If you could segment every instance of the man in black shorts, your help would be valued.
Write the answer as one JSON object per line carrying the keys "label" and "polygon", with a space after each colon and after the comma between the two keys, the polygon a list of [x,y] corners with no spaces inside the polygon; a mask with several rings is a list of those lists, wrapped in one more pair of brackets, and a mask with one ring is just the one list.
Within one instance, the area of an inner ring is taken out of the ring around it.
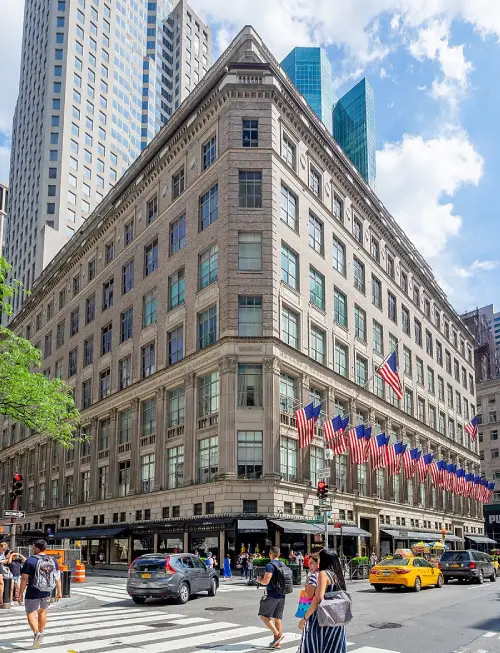
{"label": "man in black shorts", "polygon": [[279,590],[273,583],[273,576],[278,566],[285,566],[279,559],[280,555],[280,548],[275,546],[270,548],[270,554],[271,562],[266,565],[264,576],[256,578],[259,584],[266,586],[266,594],[261,598],[258,614],[266,626],[273,633],[274,639],[270,644],[270,648],[279,648],[284,637],[283,632],[282,621],[285,605],[285,593]]}

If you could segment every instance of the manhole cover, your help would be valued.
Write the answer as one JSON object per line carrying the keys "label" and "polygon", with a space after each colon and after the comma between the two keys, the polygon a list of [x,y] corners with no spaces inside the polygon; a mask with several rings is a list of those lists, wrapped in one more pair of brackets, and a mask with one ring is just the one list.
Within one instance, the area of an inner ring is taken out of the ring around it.
{"label": "manhole cover", "polygon": [[369,627],[376,629],[392,629],[401,628],[402,626],[401,624],[388,622],[384,622],[380,623],[377,623],[369,624]]}
{"label": "manhole cover", "polygon": [[217,607],[209,607],[204,609],[207,611],[215,611],[217,612],[230,611],[234,609],[231,607],[215,606]]}

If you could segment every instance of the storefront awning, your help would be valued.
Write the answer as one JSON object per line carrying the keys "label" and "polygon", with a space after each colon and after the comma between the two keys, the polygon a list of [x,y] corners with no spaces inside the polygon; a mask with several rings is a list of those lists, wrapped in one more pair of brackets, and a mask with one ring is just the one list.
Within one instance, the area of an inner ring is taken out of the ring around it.
{"label": "storefront awning", "polygon": [[343,525],[342,529],[338,528],[333,528],[332,533],[340,535],[342,532],[342,536],[371,537],[371,533],[359,527],[350,525]]}
{"label": "storefront awning", "polygon": [[122,526],[124,527],[115,527],[100,529],[94,537],[100,538],[113,537],[122,533],[127,530],[128,527]]}
{"label": "storefront awning", "polygon": [[248,520],[242,519],[238,519],[238,531],[244,533],[267,533],[268,529],[266,520],[260,519]]}
{"label": "storefront awning", "polygon": [[463,538],[453,534],[447,534],[445,538],[446,541],[450,541],[461,542],[463,541]]}
{"label": "storefront awning", "polygon": [[[434,542],[442,539],[442,533],[423,532],[402,530],[391,530],[381,529],[381,532],[385,533],[396,539],[405,540],[411,540],[429,542]],[[462,538],[450,533],[446,535],[446,541],[462,541]]]}
{"label": "storefront awning", "polygon": [[59,539],[82,540],[93,539],[97,539],[115,536],[125,531],[127,529],[126,525],[121,527],[99,528],[76,531],[59,531],[55,533],[53,537]]}
{"label": "storefront awning", "polygon": [[496,540],[492,539],[488,537],[475,535],[473,536],[469,535],[465,535],[466,538],[477,544],[496,544]]}
{"label": "storefront awning", "polygon": [[269,520],[270,522],[274,524],[280,528],[286,533],[309,534],[316,534],[323,531],[323,528],[313,524],[309,524],[304,522]]}

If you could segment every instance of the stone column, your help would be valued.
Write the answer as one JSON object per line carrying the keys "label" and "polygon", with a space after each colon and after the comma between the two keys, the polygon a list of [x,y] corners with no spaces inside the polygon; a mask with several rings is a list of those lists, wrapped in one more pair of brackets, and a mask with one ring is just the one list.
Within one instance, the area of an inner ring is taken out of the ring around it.
{"label": "stone column", "polygon": [[129,495],[133,495],[139,493],[140,484],[139,480],[140,472],[139,456],[140,446],[140,428],[139,419],[140,421],[139,399],[135,398],[132,401],[132,433],[131,446],[130,469],[130,474]]}
{"label": "stone column", "polygon": [[73,500],[77,505],[80,501],[80,475],[81,453],[81,443],[75,445],[74,461],[73,474]]}
{"label": "stone column", "polygon": [[219,563],[221,568],[223,567],[223,563],[225,556],[226,553],[225,548],[225,530],[221,530],[219,533]]}
{"label": "stone column", "polygon": [[226,356],[219,362],[220,386],[219,415],[219,477],[223,480],[230,480],[236,478],[236,427],[235,421],[236,399],[237,369],[237,356]]}
{"label": "stone column", "polygon": [[[352,493],[358,489],[358,472],[357,465],[353,465],[350,461],[350,456],[348,456],[347,471],[347,475],[346,488],[348,493]],[[357,421],[357,405],[355,399],[350,399],[349,404],[349,408],[350,420],[351,426],[356,425]]]}
{"label": "stone column", "polygon": [[116,408],[112,408],[110,416],[111,424],[111,430],[109,442],[109,463],[108,486],[105,498],[107,499],[115,497],[117,486],[117,458],[118,444],[117,446],[118,438],[118,412]]}
{"label": "stone column", "polygon": [[197,424],[197,416],[198,412],[196,406],[195,385],[196,377],[194,373],[189,373],[184,377],[185,397],[184,438],[184,461],[183,484],[190,485],[196,481],[196,468],[197,450],[196,446]]}
{"label": "stone column", "polygon": [[281,476],[280,451],[280,362],[278,358],[274,357],[268,357],[264,359],[264,406],[268,408],[265,412],[264,452],[264,475],[267,480],[279,480]]}
{"label": "stone column", "polygon": [[93,418],[91,422],[91,433],[90,462],[90,479],[89,498],[89,502],[97,500],[98,494],[98,475],[99,471],[98,468],[98,422],[97,418]]}
{"label": "stone column", "polygon": [[155,553],[158,552],[158,545],[159,537],[158,533],[154,533],[153,536],[153,550]]}
{"label": "stone column", "polygon": [[[333,388],[329,387],[327,391],[327,396],[326,413],[329,418],[336,416],[335,409],[335,393]],[[330,467],[330,486],[337,487],[336,470],[335,463],[335,457],[330,461],[325,461],[325,467]]]}
{"label": "stone column", "polygon": [[157,401],[156,408],[156,428],[155,451],[155,471],[154,490],[160,490],[165,487],[164,458],[165,460],[165,440],[166,436],[165,429],[165,400],[166,392],[164,387],[157,390],[156,397]]}
{"label": "stone column", "polygon": [[184,553],[189,552],[189,534],[186,530],[184,533],[183,545],[184,549],[183,551]]}

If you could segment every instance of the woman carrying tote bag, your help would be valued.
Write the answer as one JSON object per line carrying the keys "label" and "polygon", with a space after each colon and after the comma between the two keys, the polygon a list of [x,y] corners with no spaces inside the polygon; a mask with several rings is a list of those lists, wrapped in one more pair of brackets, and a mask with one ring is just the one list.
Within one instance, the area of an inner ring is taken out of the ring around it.
{"label": "woman carrying tote bag", "polygon": [[302,638],[298,653],[346,653],[346,638],[344,626],[320,626],[317,611],[318,607],[329,592],[346,591],[346,586],[339,558],[337,554],[331,549],[322,549],[319,554],[319,571],[317,581],[317,585],[312,602],[304,617],[299,621],[299,628],[303,631]]}

